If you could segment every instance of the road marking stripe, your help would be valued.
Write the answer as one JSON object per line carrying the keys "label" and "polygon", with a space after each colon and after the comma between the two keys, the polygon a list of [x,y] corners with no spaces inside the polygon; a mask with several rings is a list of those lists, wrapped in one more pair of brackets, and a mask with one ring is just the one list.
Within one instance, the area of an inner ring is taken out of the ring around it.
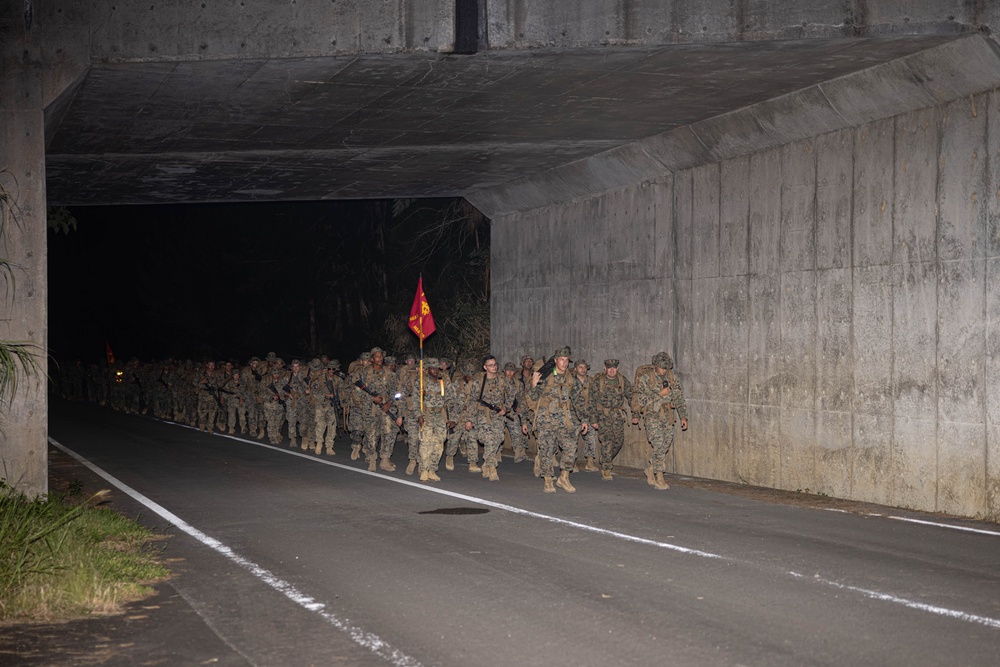
{"label": "road marking stripe", "polygon": [[848,514],[856,514],[863,516],[881,518],[913,523],[948,529],[1000,537],[1000,531],[994,531],[974,528],[939,522],[935,522],[908,517],[897,516],[878,513],[856,513],[841,509],[833,508],[822,508],[826,511]]}
{"label": "road marking stripe", "polygon": [[389,662],[400,667],[421,667],[421,662],[393,647],[378,636],[353,625],[350,621],[325,610],[326,605],[305,594],[264,568],[236,553],[229,547],[188,524],[166,509],[127,485],[88,460],[50,437],[49,442],[128,495],[179,529],[248,571],[295,603],[318,615],[351,638],[356,643]]}
{"label": "road marking stripe", "polygon": [[906,607],[956,619],[1000,629],[1000,620],[910,600],[889,594],[853,586],[814,576],[809,576],[799,573],[790,571],[789,574],[796,578],[818,582],[838,589],[856,592],[868,597],[901,605]]}
{"label": "road marking stripe", "polygon": [[[756,566],[756,564],[713,553],[626,534],[527,510],[509,505],[430,486],[426,484],[388,476],[349,465],[341,464],[297,451],[285,449],[272,445],[227,434],[217,433],[216,435],[236,441],[295,456],[311,461],[409,486],[426,491],[556,523],[632,542],[711,559],[716,559]],[[840,589],[859,593],[868,597],[943,616],[1000,629],[1000,620],[927,604],[888,594],[861,588],[817,577],[807,577],[793,571],[785,572],[794,578],[807,579]],[[173,422],[168,423],[193,429],[194,427]]]}

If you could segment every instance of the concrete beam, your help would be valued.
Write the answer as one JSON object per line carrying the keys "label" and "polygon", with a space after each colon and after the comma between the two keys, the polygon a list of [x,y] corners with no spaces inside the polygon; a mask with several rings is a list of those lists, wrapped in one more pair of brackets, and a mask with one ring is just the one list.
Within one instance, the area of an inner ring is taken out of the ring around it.
{"label": "concrete beam", "polygon": [[974,34],[908,56],[661,134],[545,172],[541,178],[526,179],[495,188],[468,193],[466,197],[489,217],[506,215],[621,187],[629,176],[634,182],[657,179],[665,172],[675,172],[703,164],[727,160],[806,138],[932,106],[948,100],[977,93],[1000,85],[1000,50],[993,40]]}

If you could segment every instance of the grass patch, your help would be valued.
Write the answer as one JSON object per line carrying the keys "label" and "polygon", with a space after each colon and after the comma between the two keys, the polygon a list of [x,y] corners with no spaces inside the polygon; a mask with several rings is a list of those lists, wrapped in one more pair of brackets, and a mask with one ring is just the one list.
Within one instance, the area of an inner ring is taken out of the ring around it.
{"label": "grass patch", "polygon": [[122,604],[144,598],[152,592],[150,585],[167,577],[169,573],[159,562],[157,552],[150,543],[157,535],[107,507],[99,506],[108,493],[103,491],[82,501],[72,502],[68,497],[55,495],[31,500],[0,483],[0,622],[49,621],[98,613],[116,613]]}

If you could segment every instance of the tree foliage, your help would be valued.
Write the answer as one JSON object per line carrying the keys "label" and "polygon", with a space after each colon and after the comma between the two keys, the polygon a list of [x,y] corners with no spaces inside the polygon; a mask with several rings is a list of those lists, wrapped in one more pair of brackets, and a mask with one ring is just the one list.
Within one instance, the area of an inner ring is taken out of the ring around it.
{"label": "tree foliage", "polygon": [[[271,204],[74,209],[83,243],[71,246],[75,256],[91,259],[101,252],[113,259],[88,268],[117,296],[73,319],[109,321],[108,330],[90,335],[95,356],[103,352],[103,339],[110,339],[118,356],[163,357],[230,356],[240,358],[273,351],[286,358],[324,353],[346,359],[375,345],[399,353],[417,350],[418,340],[406,327],[410,307],[420,275],[439,329],[425,341],[425,355],[453,357],[481,355],[489,348],[489,222],[462,199],[425,200],[275,203]],[[66,261],[74,261],[66,241],[50,235],[50,256],[66,251]],[[49,280],[54,301],[76,303],[84,298],[64,295],[62,284]],[[106,234],[91,239],[91,226],[102,226]],[[52,317],[63,317],[56,306]]]}

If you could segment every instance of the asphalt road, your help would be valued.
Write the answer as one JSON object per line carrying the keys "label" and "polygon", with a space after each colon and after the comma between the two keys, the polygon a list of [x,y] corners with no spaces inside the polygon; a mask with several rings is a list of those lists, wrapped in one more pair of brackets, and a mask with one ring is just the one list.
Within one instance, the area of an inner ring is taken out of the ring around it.
{"label": "asphalt road", "polygon": [[573,474],[578,493],[544,494],[528,462],[515,465],[506,457],[494,484],[460,467],[433,485],[403,475],[405,448],[397,445],[395,473],[367,473],[363,461],[351,462],[345,440],[334,457],[321,457],[244,438],[200,433],[194,429],[90,406],[52,401],[49,433],[55,446],[85,460],[143,521],[172,536],[164,550],[177,575],[170,583],[226,652],[213,664],[290,665],[650,665],[994,665],[1000,660],[1000,526],[895,510],[842,512],[710,491],[674,478],[670,491],[655,491],[636,475],[603,482],[598,474]]}

